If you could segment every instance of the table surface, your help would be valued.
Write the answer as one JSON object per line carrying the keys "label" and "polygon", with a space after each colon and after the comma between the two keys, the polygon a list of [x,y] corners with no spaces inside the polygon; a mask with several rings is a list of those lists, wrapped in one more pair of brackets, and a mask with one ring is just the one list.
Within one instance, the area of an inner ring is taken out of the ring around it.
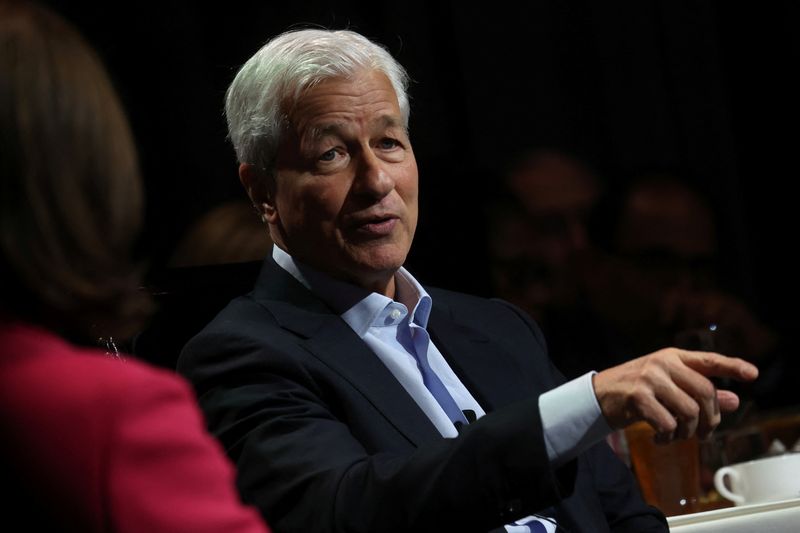
{"label": "table surface", "polygon": [[756,531],[770,533],[797,533],[800,529],[800,498],[781,501],[731,507],[698,513],[668,517],[668,521],[671,532],[685,533],[713,533],[721,531],[728,533],[750,533]]}

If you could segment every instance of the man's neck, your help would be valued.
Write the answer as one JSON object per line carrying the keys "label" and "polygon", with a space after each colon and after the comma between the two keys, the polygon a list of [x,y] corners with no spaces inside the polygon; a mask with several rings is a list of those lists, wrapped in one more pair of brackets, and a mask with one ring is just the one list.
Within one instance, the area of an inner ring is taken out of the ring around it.
{"label": "man's neck", "polygon": [[375,292],[384,295],[391,299],[395,299],[396,290],[395,273],[394,273],[387,279],[383,279],[377,280],[373,283],[367,283],[365,284],[352,281],[351,282],[371,292]]}
{"label": "man's neck", "polygon": [[300,263],[312,268],[332,278],[361,288],[369,292],[374,292],[385,296],[391,299],[395,299],[396,291],[396,285],[395,278],[397,270],[377,273],[360,277],[346,272],[332,272],[322,268],[291,253],[280,242],[274,242],[274,246],[282,251]]}

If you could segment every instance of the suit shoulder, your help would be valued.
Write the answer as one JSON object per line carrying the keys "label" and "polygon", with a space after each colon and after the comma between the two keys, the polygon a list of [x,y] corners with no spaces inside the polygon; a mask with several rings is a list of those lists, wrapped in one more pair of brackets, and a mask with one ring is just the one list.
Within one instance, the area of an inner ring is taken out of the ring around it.
{"label": "suit shoulder", "polygon": [[452,307],[457,307],[465,306],[470,309],[484,309],[491,308],[498,305],[498,300],[474,295],[466,293],[435,287],[425,287],[432,299],[434,303],[444,303]]}
{"label": "suit shoulder", "polygon": [[496,298],[488,298],[450,290],[433,287],[427,288],[435,306],[440,305],[447,308],[453,315],[461,315],[469,313],[481,315],[488,318],[499,316],[505,319],[514,318],[532,324],[534,320],[520,309],[506,301]]}
{"label": "suit shoulder", "polygon": [[537,323],[522,310],[510,303],[497,298],[487,298],[459,292],[434,287],[430,288],[426,287],[433,301],[434,307],[439,306],[444,309],[456,320],[477,322],[496,331],[503,332],[507,335],[512,335],[522,328],[529,331],[534,337],[538,345],[546,352],[546,343],[543,335]]}
{"label": "suit shoulder", "polygon": [[221,342],[226,342],[230,339],[238,339],[242,340],[263,335],[265,331],[269,331],[276,322],[273,315],[269,311],[254,300],[251,293],[234,298],[205,325],[190,338],[182,349],[178,361],[179,370],[181,365],[181,360],[185,358],[188,353],[203,353],[211,346],[215,347]]}
{"label": "suit shoulder", "polygon": [[186,343],[179,355],[177,365],[178,372],[188,377],[197,386],[197,377],[193,373],[198,367],[221,365],[228,369],[244,365],[251,369],[250,365],[278,364],[288,361],[296,362],[298,354],[306,352],[297,348],[306,338],[303,334],[303,324],[314,320],[314,315],[303,308],[284,301],[257,299],[249,294],[234,299],[212,320]]}

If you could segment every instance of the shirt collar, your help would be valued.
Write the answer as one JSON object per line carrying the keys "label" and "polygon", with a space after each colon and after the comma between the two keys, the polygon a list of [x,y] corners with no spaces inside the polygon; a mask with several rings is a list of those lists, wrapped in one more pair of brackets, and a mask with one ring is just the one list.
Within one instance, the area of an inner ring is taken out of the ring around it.
{"label": "shirt collar", "polygon": [[403,266],[395,273],[396,301],[385,296],[333,278],[302,263],[277,246],[273,246],[272,256],[276,263],[327,304],[362,338],[373,325],[387,307],[402,305],[405,310],[412,309],[409,318],[409,323],[414,323],[424,328],[427,326],[432,304],[431,298],[422,286]]}
{"label": "shirt collar", "polygon": [[432,299],[422,286],[405,268],[401,267],[395,275],[396,291],[396,299],[408,307],[412,309],[411,316],[409,321],[415,323],[426,329],[432,305]]}

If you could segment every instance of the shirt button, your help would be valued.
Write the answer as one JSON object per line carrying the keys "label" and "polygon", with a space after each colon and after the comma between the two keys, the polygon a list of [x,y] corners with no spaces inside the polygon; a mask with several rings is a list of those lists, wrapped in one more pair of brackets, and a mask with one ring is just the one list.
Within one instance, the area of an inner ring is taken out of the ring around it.
{"label": "shirt button", "polygon": [[397,309],[393,309],[390,313],[390,317],[394,320],[399,320],[402,314],[401,311]]}

